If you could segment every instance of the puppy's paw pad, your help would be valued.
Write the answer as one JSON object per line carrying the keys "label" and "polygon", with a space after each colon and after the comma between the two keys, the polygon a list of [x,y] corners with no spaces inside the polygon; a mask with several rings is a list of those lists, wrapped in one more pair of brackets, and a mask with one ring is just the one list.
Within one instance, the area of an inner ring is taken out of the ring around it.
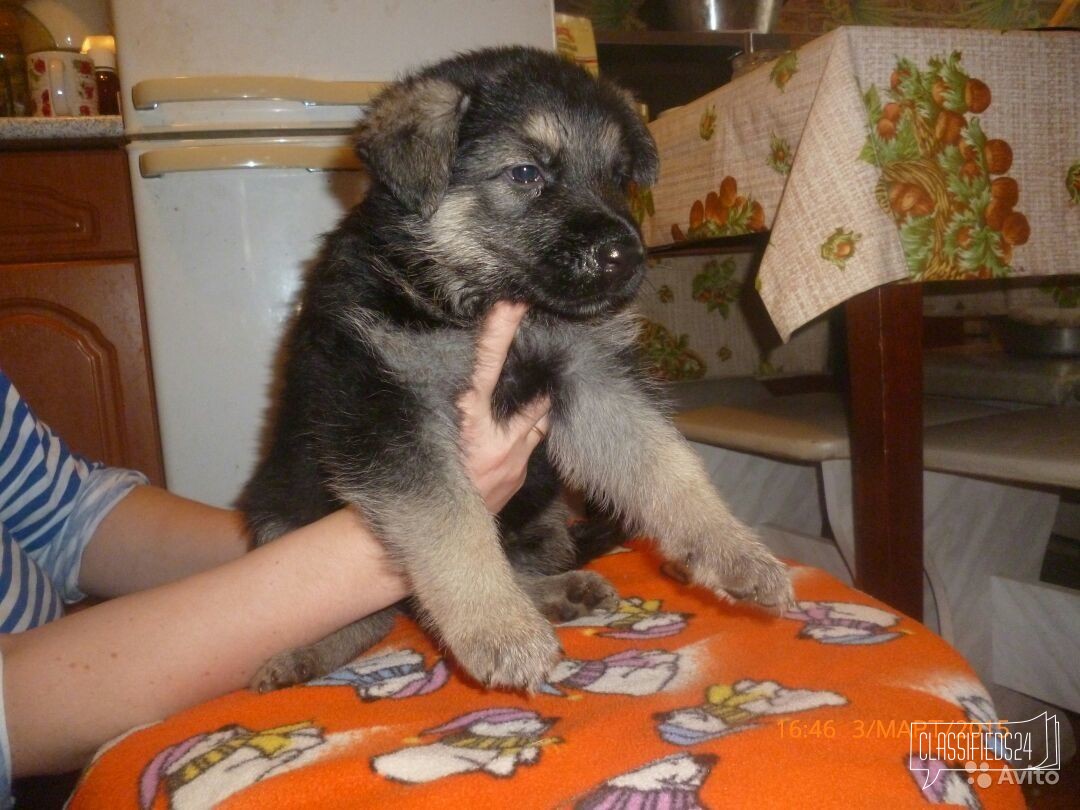
{"label": "puppy's paw pad", "polygon": [[250,688],[262,694],[309,681],[318,674],[313,656],[306,649],[297,649],[276,655],[263,664],[251,679]]}
{"label": "puppy's paw pad", "polygon": [[619,595],[609,581],[600,575],[590,571],[572,571],[560,575],[548,578],[542,593],[535,595],[534,601],[538,609],[552,621],[569,621],[596,612],[612,612],[619,604]]}

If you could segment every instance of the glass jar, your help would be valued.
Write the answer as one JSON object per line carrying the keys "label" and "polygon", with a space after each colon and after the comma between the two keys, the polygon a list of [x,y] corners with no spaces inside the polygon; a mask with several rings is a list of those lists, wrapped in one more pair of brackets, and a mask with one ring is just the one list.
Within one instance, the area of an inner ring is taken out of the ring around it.
{"label": "glass jar", "polygon": [[120,86],[116,69],[115,41],[112,36],[91,36],[86,38],[82,51],[94,62],[94,71],[98,96],[98,111],[100,115],[120,115]]}
{"label": "glass jar", "polygon": [[26,116],[31,114],[27,79],[25,54],[41,50],[50,50],[56,47],[54,40],[37,18],[19,6],[11,3],[0,3],[0,117]]}

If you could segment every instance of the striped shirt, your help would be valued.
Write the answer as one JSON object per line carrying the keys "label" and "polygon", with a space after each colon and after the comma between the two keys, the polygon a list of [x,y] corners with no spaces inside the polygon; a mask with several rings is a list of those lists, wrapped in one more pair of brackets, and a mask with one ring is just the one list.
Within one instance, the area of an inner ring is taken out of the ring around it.
{"label": "striped shirt", "polygon": [[103,516],[134,486],[147,481],[141,474],[93,464],[77,456],[41,422],[36,419],[7,377],[0,372],[0,589],[0,632],[18,632],[56,618],[62,613],[61,601],[71,603],[84,598],[77,585],[81,558],[86,545]]}
{"label": "striped shirt", "polygon": [[[93,464],[72,453],[44,424],[36,419],[7,377],[0,370],[0,633],[20,632],[62,616],[63,604],[78,601],[86,596],[77,588],[83,551],[103,517],[134,487],[147,481],[140,473]],[[10,759],[2,705],[0,701],[0,808],[9,796]]]}

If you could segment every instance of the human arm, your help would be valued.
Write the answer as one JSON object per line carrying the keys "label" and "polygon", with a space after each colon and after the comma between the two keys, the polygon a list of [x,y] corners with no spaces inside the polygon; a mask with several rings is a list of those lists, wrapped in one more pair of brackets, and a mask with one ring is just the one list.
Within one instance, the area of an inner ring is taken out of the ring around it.
{"label": "human arm", "polygon": [[241,513],[196,502],[152,486],[142,486],[135,489],[114,507],[104,518],[84,552],[78,579],[80,590],[92,596],[110,598],[159,586],[237,559],[249,551],[250,541]]}
{"label": "human arm", "polygon": [[[78,586],[83,592],[101,597],[113,597],[163,584],[235,559],[248,551],[250,539],[239,512],[212,507],[151,487],[139,487],[108,514],[83,556]],[[472,385],[459,402],[464,461],[472,479],[491,513],[497,513],[524,482],[528,458],[548,430],[550,401],[544,397],[530,403],[506,424],[496,424],[491,411],[491,400],[512,339],[527,309],[524,305],[499,302],[491,312],[479,337]]]}
{"label": "human arm", "polygon": [[[184,500],[152,488],[138,488],[118,504],[100,524],[85,553],[79,583],[84,591],[107,596],[149,587],[25,633],[0,638],[3,655],[5,700],[14,775],[51,772],[79,766],[102,742],[132,726],[151,721],[246,684],[255,670],[274,653],[307,644],[406,595],[408,585],[387,561],[381,545],[355,513],[343,510],[248,553],[237,514]],[[526,461],[546,424],[546,402],[533,403],[527,415],[501,427],[491,424],[490,395],[524,308],[499,304],[482,334],[472,391],[461,400],[464,463],[490,511],[499,511],[523,480]]]}
{"label": "human arm", "polygon": [[121,597],[22,634],[0,637],[4,658],[5,701],[14,775],[60,771],[80,766],[102,742],[135,725],[155,720],[193,704],[244,686],[258,667],[274,653],[308,643],[406,596],[406,582],[389,564],[379,543],[354,512],[342,510],[228,563],[166,585]]}

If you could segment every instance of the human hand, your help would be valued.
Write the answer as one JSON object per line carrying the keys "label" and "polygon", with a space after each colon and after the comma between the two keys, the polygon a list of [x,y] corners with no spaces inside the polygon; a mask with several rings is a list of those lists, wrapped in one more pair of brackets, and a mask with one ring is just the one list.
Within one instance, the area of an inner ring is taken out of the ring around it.
{"label": "human hand", "polygon": [[550,425],[550,399],[545,396],[531,402],[504,424],[495,422],[491,407],[492,396],[517,329],[527,310],[526,305],[501,301],[496,303],[483,324],[477,344],[476,361],[470,388],[457,402],[461,416],[461,435],[466,472],[492,514],[498,513],[525,482],[528,458],[546,435]]}

